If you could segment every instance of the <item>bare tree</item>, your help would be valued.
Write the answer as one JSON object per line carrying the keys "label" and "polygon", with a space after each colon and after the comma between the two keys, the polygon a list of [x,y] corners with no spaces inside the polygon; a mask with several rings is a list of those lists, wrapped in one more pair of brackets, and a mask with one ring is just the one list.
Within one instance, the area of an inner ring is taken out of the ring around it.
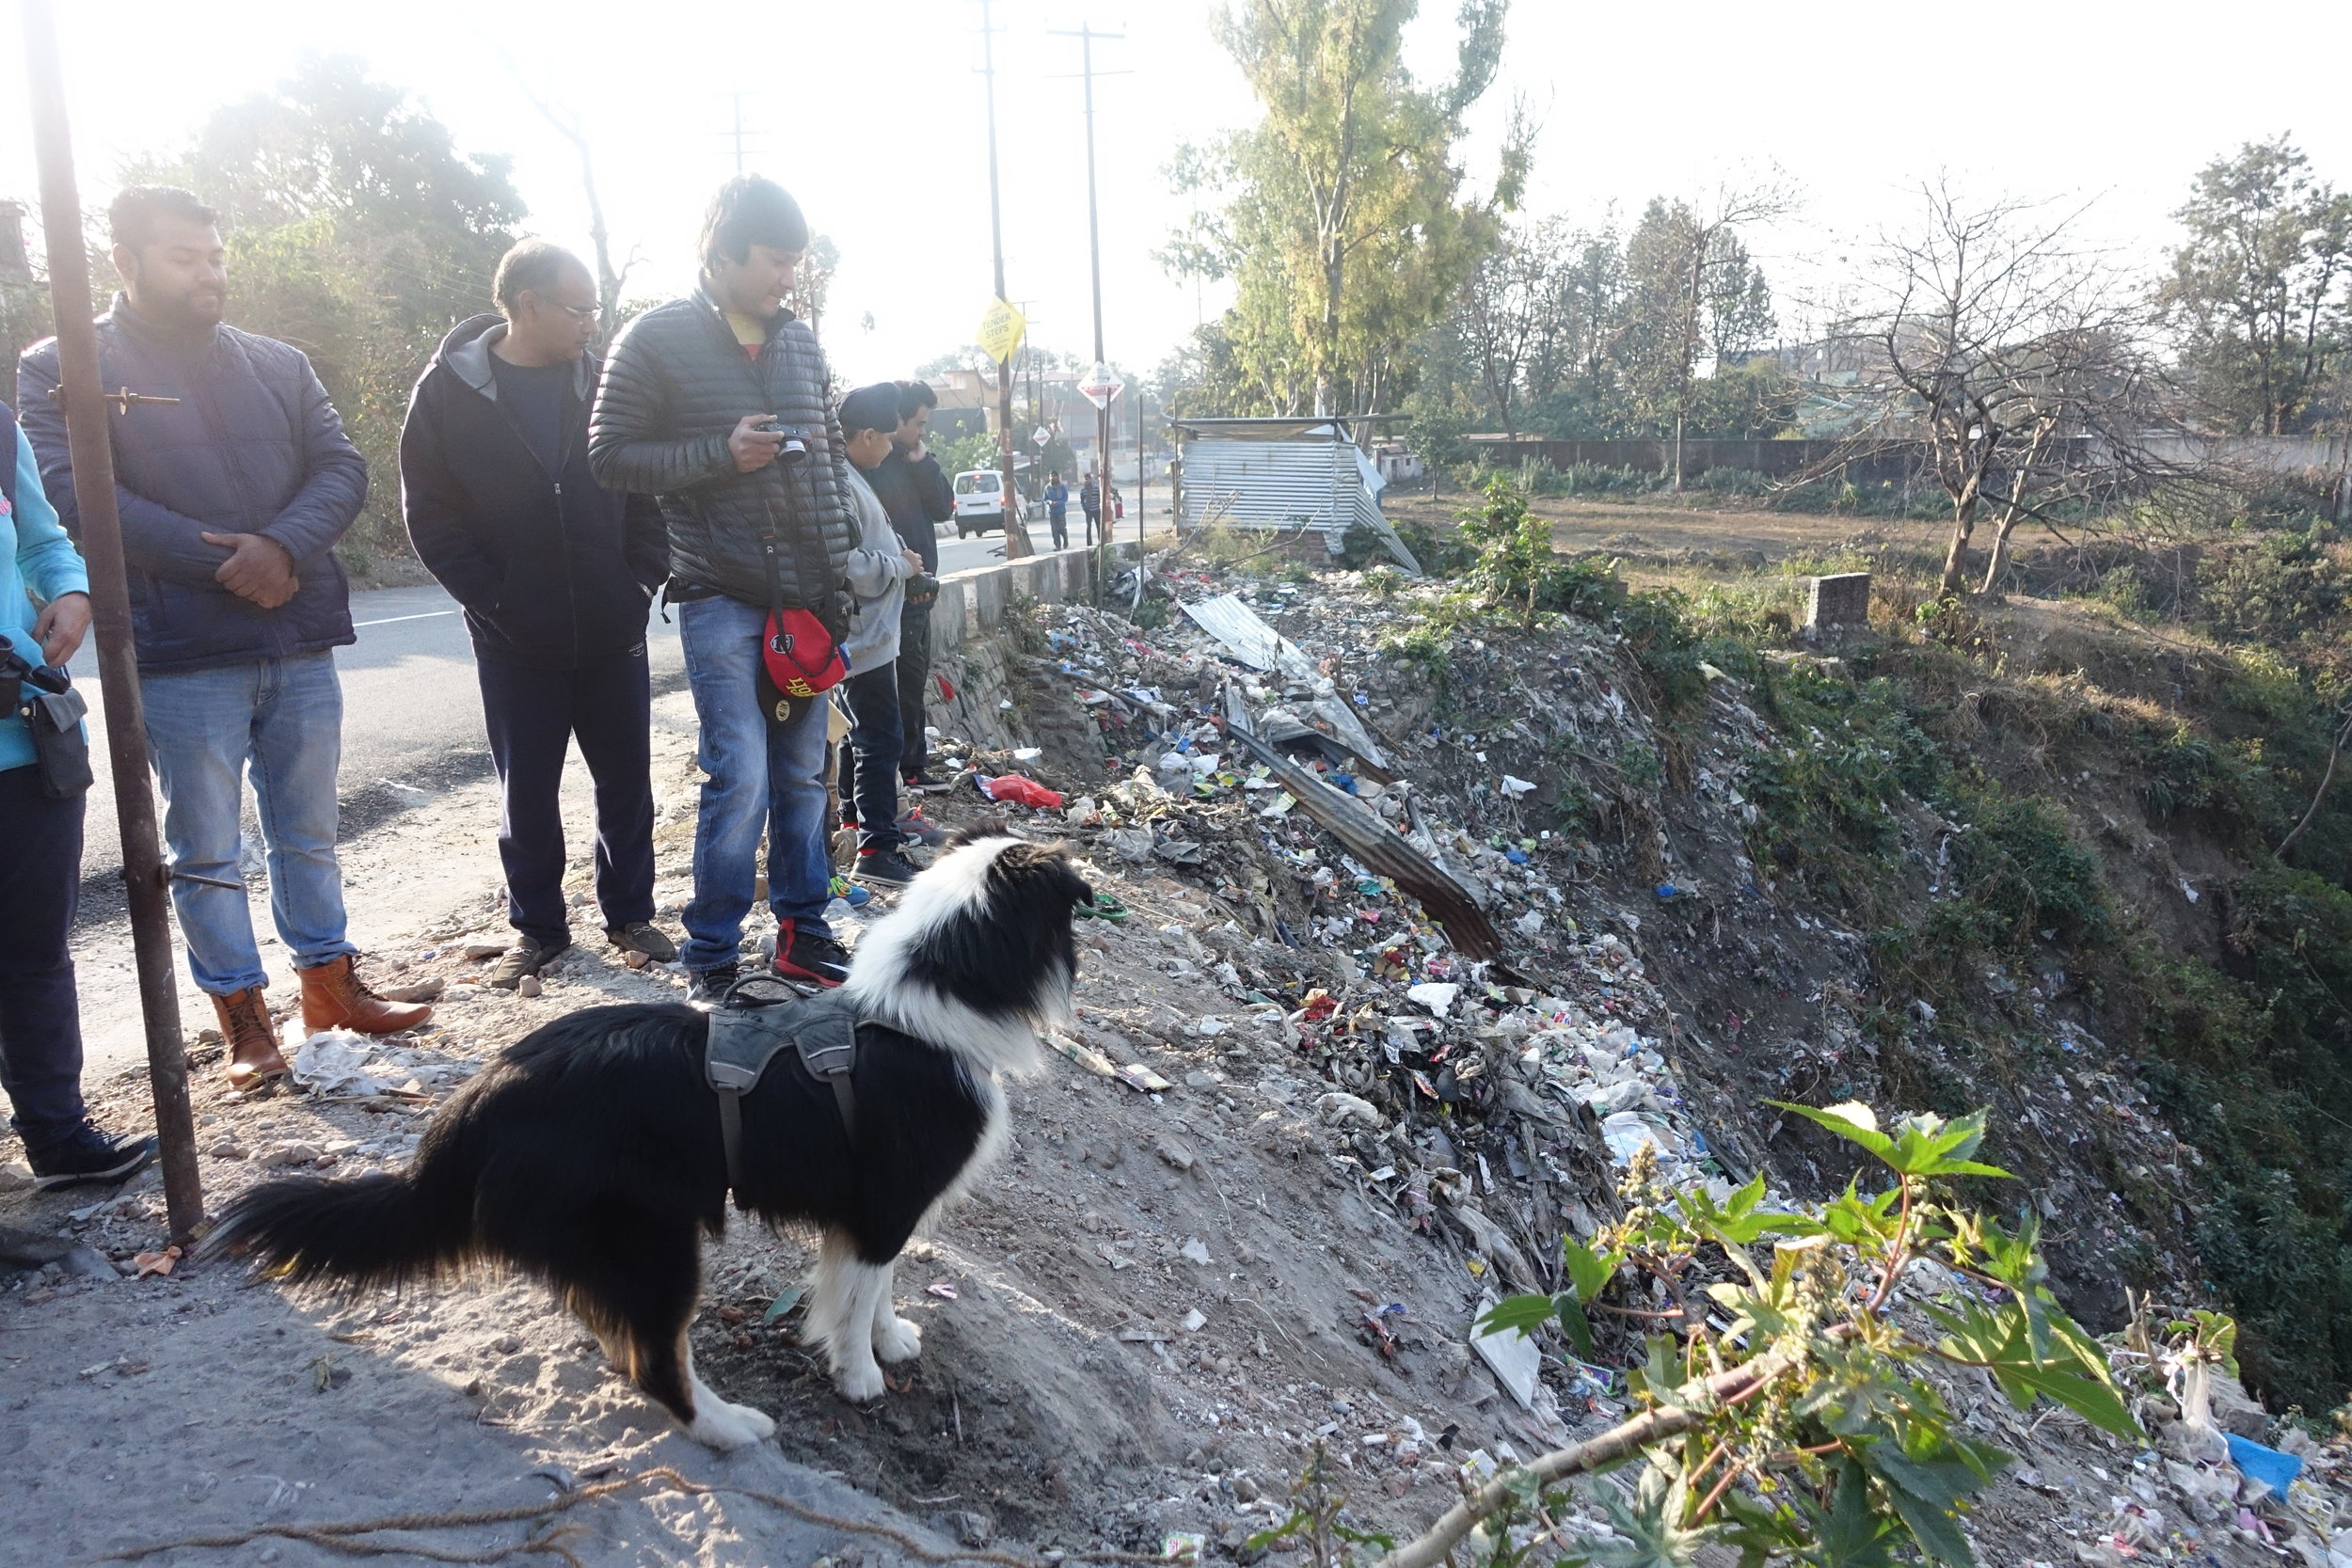
{"label": "bare tree", "polygon": [[1673,439],[1673,489],[1684,489],[1684,442],[1692,383],[1704,337],[1702,328],[1717,275],[1735,262],[1746,272],[1747,254],[1735,239],[1739,228],[1786,215],[1796,206],[1796,196],[1778,175],[1756,182],[1720,185],[1704,216],[1695,210],[1682,228],[1682,306]]}
{"label": "bare tree", "polygon": [[621,292],[635,257],[615,269],[591,150],[577,114],[560,113],[546,97],[533,88],[512,55],[501,53],[511,73],[522,92],[546,121],[573,146],[578,158],[589,213],[589,230],[595,256],[601,312],[600,328],[607,341],[618,327]]}
{"label": "bare tree", "polygon": [[1848,330],[1867,341],[1891,396],[1858,443],[1883,447],[1890,436],[1915,439],[1953,510],[1941,589],[1947,597],[1966,592],[1970,547],[1979,524],[1990,517],[1995,529],[1981,591],[1997,584],[2015,529],[2030,519],[2054,529],[2090,518],[2101,508],[2187,474],[2151,451],[2150,437],[2173,424],[2174,397],[2153,346],[2145,293],[2074,241],[2079,211],[2054,212],[2044,204],[2010,199],[1972,207],[1940,182],[1923,187],[1925,210],[1916,229],[1883,240],[1870,281],[1881,302]]}
{"label": "bare tree", "polygon": [[1474,362],[1507,438],[1517,440],[1515,407],[1534,369],[1534,362],[1562,333],[1563,275],[1566,262],[1566,237],[1557,218],[1512,227],[1472,274],[1456,312],[1457,329]]}

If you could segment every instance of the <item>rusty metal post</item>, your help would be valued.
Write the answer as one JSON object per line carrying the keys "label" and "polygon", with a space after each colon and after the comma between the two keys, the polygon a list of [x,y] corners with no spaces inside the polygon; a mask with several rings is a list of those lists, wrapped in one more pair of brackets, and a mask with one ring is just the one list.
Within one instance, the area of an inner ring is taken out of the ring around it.
{"label": "rusty metal post", "polygon": [[60,399],[67,420],[83,554],[88,572],[107,735],[169,1225],[174,1242],[189,1243],[203,1220],[203,1203],[176,989],[166,868],[159,843],[130,611],[104,393],[91,314],[88,267],[51,0],[24,0],[25,55],[60,370]]}

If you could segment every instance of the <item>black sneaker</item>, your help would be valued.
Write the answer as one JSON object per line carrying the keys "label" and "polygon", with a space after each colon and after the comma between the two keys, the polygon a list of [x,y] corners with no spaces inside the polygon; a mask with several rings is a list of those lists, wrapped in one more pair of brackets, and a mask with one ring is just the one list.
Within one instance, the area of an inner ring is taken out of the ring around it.
{"label": "black sneaker", "polygon": [[796,921],[780,921],[776,952],[771,967],[777,975],[787,980],[813,982],[826,988],[840,986],[848,976],[849,958],[846,950],[829,937],[820,937],[798,929]]}
{"label": "black sneaker", "polygon": [[620,950],[642,952],[653,962],[667,963],[676,960],[678,951],[674,941],[649,922],[639,921],[606,927],[606,934],[613,945]]}
{"label": "black sneaker", "polygon": [[861,850],[851,875],[856,880],[887,888],[904,888],[914,880],[919,872],[894,849]]}
{"label": "black sneaker", "polygon": [[36,1151],[28,1149],[28,1160],[36,1177],[36,1188],[45,1191],[123,1180],[148,1164],[156,1156],[158,1144],[154,1135],[108,1136],[86,1121],[72,1136]]}
{"label": "black sneaker", "polygon": [[928,793],[946,793],[953,787],[950,781],[933,772],[927,767],[918,770],[902,774],[902,787],[910,792]]}
{"label": "black sneaker", "polygon": [[543,969],[565,953],[571,945],[568,939],[547,944],[526,935],[518,935],[518,941],[501,956],[487,982],[493,988],[510,990],[516,990],[524,977],[536,977]]}
{"label": "black sneaker", "polygon": [[723,965],[692,972],[688,998],[690,1002],[716,1005],[739,977],[740,965],[731,962]]}

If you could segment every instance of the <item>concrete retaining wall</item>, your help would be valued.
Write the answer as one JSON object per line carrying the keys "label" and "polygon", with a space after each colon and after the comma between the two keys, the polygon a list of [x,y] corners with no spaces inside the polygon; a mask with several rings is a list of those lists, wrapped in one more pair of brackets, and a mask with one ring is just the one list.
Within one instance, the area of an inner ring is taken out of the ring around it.
{"label": "concrete retaining wall", "polygon": [[[927,700],[927,718],[946,737],[962,738],[989,750],[1046,742],[1054,726],[1039,709],[1056,702],[1068,705],[1067,694],[1047,689],[1030,668],[1036,661],[1000,633],[1008,608],[1017,600],[1057,604],[1083,597],[1089,591],[1088,549],[1080,546],[974,568],[943,577],[931,621],[933,684]],[[952,701],[943,696],[937,680],[942,675],[955,691]],[[1133,555],[1133,545],[1120,547],[1121,555]]]}

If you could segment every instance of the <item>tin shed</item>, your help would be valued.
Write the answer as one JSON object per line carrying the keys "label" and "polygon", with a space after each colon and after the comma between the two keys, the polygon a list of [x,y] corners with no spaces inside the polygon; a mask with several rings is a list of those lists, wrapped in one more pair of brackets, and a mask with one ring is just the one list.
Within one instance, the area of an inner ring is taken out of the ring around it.
{"label": "tin shed", "polygon": [[1335,555],[1351,527],[1363,526],[1376,533],[1402,565],[1418,577],[1422,568],[1379,510],[1382,475],[1341,421],[1326,418],[1240,418],[1176,420],[1180,459],[1177,521],[1182,530],[1220,524],[1240,529],[1319,531]]}

